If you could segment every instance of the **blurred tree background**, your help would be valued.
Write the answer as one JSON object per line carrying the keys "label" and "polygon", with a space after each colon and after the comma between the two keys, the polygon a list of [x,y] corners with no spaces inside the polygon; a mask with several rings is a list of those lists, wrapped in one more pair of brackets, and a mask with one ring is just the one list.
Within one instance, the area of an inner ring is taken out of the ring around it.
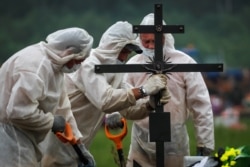
{"label": "blurred tree background", "polygon": [[102,33],[112,24],[119,20],[125,20],[138,25],[144,16],[149,13],[154,11],[154,4],[158,3],[163,4],[163,16],[168,24],[176,24],[185,26],[185,34],[174,34],[176,48],[181,49],[187,46],[195,47],[199,52],[198,58],[200,62],[222,62],[228,67],[250,67],[250,61],[248,61],[250,41],[250,1],[246,0],[205,0],[201,1],[195,0],[156,1],[152,0],[137,1],[133,0],[104,0],[106,1],[82,0],[24,0],[20,1],[12,0],[1,0],[2,4],[0,7],[0,19],[1,23],[0,30],[0,42],[1,46],[0,55],[0,63],[2,63],[15,52],[30,44],[38,42],[45,39],[48,34],[59,29],[76,26],[84,28],[95,37],[94,47],[97,46]]}

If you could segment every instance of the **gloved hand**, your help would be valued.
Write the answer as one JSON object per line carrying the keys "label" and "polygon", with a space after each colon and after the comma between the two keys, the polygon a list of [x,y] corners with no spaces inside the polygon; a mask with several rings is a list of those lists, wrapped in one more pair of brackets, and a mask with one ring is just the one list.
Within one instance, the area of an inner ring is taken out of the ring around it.
{"label": "gloved hand", "polygon": [[65,125],[65,131],[63,132],[56,132],[55,134],[59,140],[60,140],[64,143],[68,143],[69,142],[70,144],[74,144],[77,143],[77,139],[76,138],[73,134],[72,128],[71,128],[70,124],[66,122]]}
{"label": "gloved hand", "polygon": [[85,165],[82,163],[78,163],[81,164],[77,167],[96,167],[96,163],[93,156],[89,151],[90,150],[87,150],[84,144],[78,144],[79,147],[84,156],[88,161],[88,163],[89,164]]}
{"label": "gloved hand", "polygon": [[55,133],[60,132],[64,132],[65,128],[65,126],[66,122],[63,116],[55,115],[54,118],[54,120],[52,128],[52,132]]}
{"label": "gloved hand", "polygon": [[209,156],[212,152],[212,150],[208,148],[204,147],[197,147],[197,156]]}
{"label": "gloved hand", "polygon": [[108,127],[108,128],[113,129],[122,128],[123,126],[123,122],[121,121],[122,117],[119,112],[113,112],[115,113],[108,114],[107,113],[105,122]]}
{"label": "gloved hand", "polygon": [[[161,95],[160,102],[162,105],[167,104],[169,100],[171,97],[167,88],[167,87],[161,91]],[[155,108],[155,98],[152,94],[149,99],[149,103],[152,108]]]}
{"label": "gloved hand", "polygon": [[154,95],[156,94],[161,90],[165,88],[167,83],[167,79],[166,75],[162,74],[154,74],[156,75],[152,75],[146,82],[143,86],[143,88],[145,91],[146,95]]}

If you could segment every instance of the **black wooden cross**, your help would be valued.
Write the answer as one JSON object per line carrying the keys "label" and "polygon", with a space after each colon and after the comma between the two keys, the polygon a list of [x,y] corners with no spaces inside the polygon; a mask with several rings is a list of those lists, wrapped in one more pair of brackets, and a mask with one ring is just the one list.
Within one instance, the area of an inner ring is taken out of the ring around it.
{"label": "black wooden cross", "polygon": [[[155,4],[154,25],[133,25],[133,33],[154,33],[155,37],[155,56],[153,61],[149,64],[131,64],[121,65],[116,64],[96,65],[95,70],[96,73],[109,73],[142,72],[150,72],[155,74],[160,73],[164,74],[170,72],[223,72],[223,64],[174,64],[164,61],[163,54],[163,50],[162,41],[164,33],[184,33],[184,25],[162,25],[162,4]],[[160,92],[155,96],[156,112],[149,115],[149,122],[150,142],[156,142],[156,167],[164,167],[164,142],[171,141],[170,122],[170,112],[163,112],[163,106],[160,102]],[[134,167],[139,167],[140,165],[136,162],[134,162]]]}

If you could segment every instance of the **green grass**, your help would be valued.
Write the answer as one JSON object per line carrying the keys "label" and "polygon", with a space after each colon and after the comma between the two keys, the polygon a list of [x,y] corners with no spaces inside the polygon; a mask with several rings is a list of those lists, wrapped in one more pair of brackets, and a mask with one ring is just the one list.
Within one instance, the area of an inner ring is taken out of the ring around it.
{"label": "green grass", "polygon": [[[219,147],[224,147],[228,146],[232,147],[236,147],[236,148],[243,145],[250,145],[250,119],[245,119],[240,121],[248,126],[246,130],[234,130],[222,127],[215,127],[215,150],[218,150]],[[114,158],[116,153],[114,142],[110,140],[105,136],[104,129],[102,129],[104,128],[100,129],[95,138],[91,146],[90,150],[93,155],[95,158],[98,167],[118,167],[118,166],[115,162]],[[195,150],[196,148],[194,136],[194,131],[193,126],[191,121],[188,121],[188,125],[187,123],[190,139],[190,147],[191,155],[195,155]],[[130,133],[132,122],[128,121],[128,132],[127,136],[123,139],[122,144],[123,142],[123,150],[125,157],[128,155],[130,140]]]}

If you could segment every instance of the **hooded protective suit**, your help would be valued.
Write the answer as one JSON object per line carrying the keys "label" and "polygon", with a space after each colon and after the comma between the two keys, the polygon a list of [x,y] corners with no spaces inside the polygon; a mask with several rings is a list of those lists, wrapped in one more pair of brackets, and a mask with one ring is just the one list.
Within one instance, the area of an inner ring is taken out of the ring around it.
{"label": "hooded protective suit", "polygon": [[[137,44],[136,40],[136,35],[132,33],[132,27],[131,23],[119,21],[114,24],[106,30],[106,31],[102,36],[98,47],[92,50],[90,55],[82,64],[79,70],[74,73],[66,75],[65,80],[72,110],[76,120],[79,129],[83,135],[82,141],[86,147],[89,147],[94,137],[101,126],[105,117],[105,113],[109,113],[119,111],[128,118],[133,119],[140,119],[146,117],[151,111],[148,110],[146,106],[147,99],[136,100],[133,93],[130,89],[124,89],[130,86],[122,82],[123,78],[123,74],[119,73],[108,73],[98,74],[94,72],[95,65],[102,64],[116,64],[118,55],[126,44]],[[70,146],[68,150],[60,151],[60,154],[52,154],[53,150],[62,149],[62,144],[54,144],[54,142],[50,142],[48,146],[48,155],[43,160],[46,167],[59,166],[66,163],[73,167],[77,166],[71,161],[75,157],[74,152]]]}
{"label": "hooded protective suit", "polygon": [[78,138],[83,137],[78,129],[74,118],[70,108],[70,103],[65,89],[64,80],[64,73],[60,71],[63,65],[72,59],[85,58],[85,53],[81,56],[77,54],[66,55],[62,53],[69,47],[73,46],[78,49],[83,51],[87,51],[86,46],[91,45],[93,40],[86,31],[78,28],[70,28],[68,29],[60,30],[47,36],[47,42],[41,42],[27,47],[21,50],[8,59],[2,66],[0,70],[0,96],[1,100],[0,107],[0,136],[1,140],[0,147],[0,158],[1,166],[10,167],[33,167],[38,166],[38,162],[41,158],[41,154],[38,145],[45,137],[52,127],[55,113],[64,116],[65,120],[69,122],[73,128],[74,133]]}
{"label": "hooded protective suit", "polygon": [[[214,138],[213,115],[211,107],[209,95],[205,84],[202,77],[201,73],[197,72],[172,72],[170,73],[167,86],[171,97],[168,103],[164,107],[164,112],[171,112],[171,142],[165,142],[165,166],[183,166],[182,162],[179,158],[186,155],[189,155],[189,138],[185,124],[189,116],[190,112],[192,113],[196,132],[197,147],[205,147],[214,150]],[[133,160],[137,161],[143,167],[156,167],[155,142],[149,142],[149,127],[148,116],[145,119],[134,121],[132,128],[130,151],[129,152],[127,167],[133,167]],[[169,58],[168,62],[175,63],[196,63],[192,58],[182,52],[174,49],[174,37],[170,34],[164,34],[165,40],[163,51],[165,58]],[[128,83],[135,87],[141,86],[147,79],[149,75],[145,73],[128,73],[125,77]],[[127,63],[132,64],[145,63],[150,61],[148,57],[142,54],[139,54],[132,57]],[[154,14],[149,14],[142,19],[141,25],[154,25]],[[143,50],[142,44],[140,44],[142,49]]]}

